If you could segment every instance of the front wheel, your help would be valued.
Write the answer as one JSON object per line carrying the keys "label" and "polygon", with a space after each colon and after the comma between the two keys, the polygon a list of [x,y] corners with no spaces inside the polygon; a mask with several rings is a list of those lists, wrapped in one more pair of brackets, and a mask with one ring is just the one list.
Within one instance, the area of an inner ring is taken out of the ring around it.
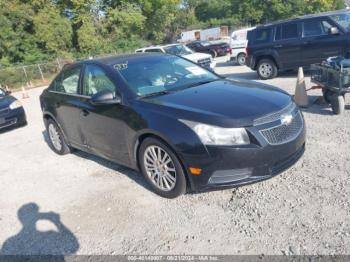
{"label": "front wheel", "polygon": [[139,164],[143,175],[147,182],[158,195],[167,198],[175,198],[185,193],[186,191],[186,178],[184,172],[179,160],[172,150],[160,140],[153,138],[146,138],[142,143],[138,154]]}
{"label": "front wheel", "polygon": [[275,62],[270,59],[263,59],[259,61],[257,68],[257,72],[260,78],[264,80],[271,79],[276,77],[278,73],[278,69],[275,63]]}

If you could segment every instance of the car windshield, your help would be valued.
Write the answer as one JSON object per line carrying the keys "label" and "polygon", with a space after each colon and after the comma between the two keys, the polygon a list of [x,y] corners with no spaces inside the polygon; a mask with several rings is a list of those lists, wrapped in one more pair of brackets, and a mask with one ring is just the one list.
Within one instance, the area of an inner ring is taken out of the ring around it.
{"label": "car windshield", "polygon": [[350,31],[350,13],[348,12],[344,13],[342,13],[331,15],[331,18],[347,31]]}
{"label": "car windshield", "polygon": [[113,66],[122,76],[136,95],[141,97],[146,96],[162,94],[176,91],[209,82],[219,79],[216,75],[191,62],[176,56],[162,55],[157,56],[149,56],[129,58],[119,62]]}
{"label": "car windshield", "polygon": [[201,45],[204,46],[208,46],[211,44],[209,42],[205,41],[201,42]]}
{"label": "car windshield", "polygon": [[0,87],[0,97],[4,97],[6,94],[6,92],[2,89]]}
{"label": "car windshield", "polygon": [[166,53],[174,55],[180,55],[178,56],[192,54],[193,52],[193,51],[184,45],[174,45],[166,47],[164,49]]}

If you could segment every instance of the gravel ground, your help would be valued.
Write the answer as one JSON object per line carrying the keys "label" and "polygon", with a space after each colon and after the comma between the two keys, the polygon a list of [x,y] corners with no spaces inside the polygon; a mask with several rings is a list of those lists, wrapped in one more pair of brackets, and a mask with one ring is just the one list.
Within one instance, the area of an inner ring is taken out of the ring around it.
{"label": "gravel ground", "polygon": [[[38,97],[42,90],[38,88],[29,92],[30,98],[23,100],[29,123],[26,127],[16,129],[0,134],[1,155],[0,176],[0,253],[25,254],[47,253],[52,254],[251,254],[350,254],[350,179],[350,130],[349,126],[350,108],[348,98],[346,114],[335,117],[327,105],[320,103],[314,104],[304,111],[308,133],[306,154],[296,165],[281,175],[264,182],[239,188],[198,194],[187,194],[175,200],[166,200],[152,193],[138,173],[99,158],[79,152],[61,157],[52,152],[46,144]],[[247,68],[219,63],[217,73],[256,81],[256,74]],[[291,93],[295,91],[296,73],[290,73],[265,82],[280,87]],[[320,95],[320,91],[311,91],[310,95],[313,99]]]}

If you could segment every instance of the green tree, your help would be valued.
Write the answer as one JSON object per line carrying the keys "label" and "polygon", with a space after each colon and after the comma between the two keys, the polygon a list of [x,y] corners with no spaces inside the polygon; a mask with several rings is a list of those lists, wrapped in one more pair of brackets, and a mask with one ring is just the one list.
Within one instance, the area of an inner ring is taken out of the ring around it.
{"label": "green tree", "polygon": [[68,52],[72,45],[72,27],[70,22],[67,18],[60,15],[59,10],[52,5],[49,5],[42,8],[34,18],[35,36],[39,45],[43,50],[53,54],[59,54],[63,52]]}

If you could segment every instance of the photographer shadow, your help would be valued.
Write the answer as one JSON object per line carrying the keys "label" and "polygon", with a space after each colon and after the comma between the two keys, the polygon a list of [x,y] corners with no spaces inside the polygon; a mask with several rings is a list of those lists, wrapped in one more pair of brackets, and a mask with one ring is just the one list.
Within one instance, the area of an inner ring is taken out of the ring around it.
{"label": "photographer shadow", "polygon": [[[61,222],[59,214],[52,212],[45,213],[39,212],[39,206],[34,203],[29,203],[22,206],[17,212],[18,218],[22,224],[22,228],[19,233],[7,239],[3,244],[0,251],[0,255],[35,256],[41,256],[45,260],[44,256],[52,256],[49,261],[64,261],[64,256],[76,253],[79,248],[79,242],[72,232]],[[37,221],[44,221],[52,223],[56,230],[40,231],[37,228]]]}

